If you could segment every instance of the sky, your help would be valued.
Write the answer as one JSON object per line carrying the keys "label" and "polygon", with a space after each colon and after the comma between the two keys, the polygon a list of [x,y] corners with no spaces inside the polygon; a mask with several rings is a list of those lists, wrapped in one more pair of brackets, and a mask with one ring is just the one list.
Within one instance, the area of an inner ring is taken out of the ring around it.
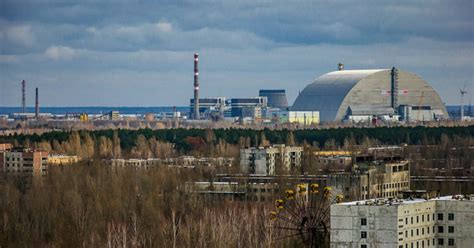
{"label": "sky", "polygon": [[337,69],[337,63],[344,63],[346,69],[375,69],[395,67],[418,74],[437,90],[444,102],[450,105],[460,104],[460,87],[473,92],[474,49],[474,0],[395,1],[295,0],[161,0],[155,1],[133,0],[0,0],[0,106],[19,106],[21,102],[21,80],[27,81],[27,106],[34,106],[34,87],[39,87],[41,106],[186,106],[193,94],[193,52],[200,52],[200,96],[257,97],[259,89],[283,88],[287,91],[288,100],[291,105],[299,92],[320,75]]}

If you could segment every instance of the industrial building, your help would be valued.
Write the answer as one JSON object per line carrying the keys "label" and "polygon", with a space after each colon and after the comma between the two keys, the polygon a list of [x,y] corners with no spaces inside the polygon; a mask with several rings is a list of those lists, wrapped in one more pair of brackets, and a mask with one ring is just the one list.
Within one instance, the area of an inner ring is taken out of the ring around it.
{"label": "industrial building", "polygon": [[231,116],[241,118],[249,117],[257,119],[262,117],[262,113],[267,107],[267,97],[254,97],[252,98],[234,98],[230,99],[231,112]]}
{"label": "industrial building", "polygon": [[277,108],[283,110],[284,110],[288,108],[288,104],[285,90],[283,89],[261,89],[259,92],[259,96],[262,97],[267,97],[268,107],[273,108]]}
{"label": "industrial building", "polygon": [[[223,118],[225,112],[227,108],[226,107],[226,98],[224,97],[210,97],[208,98],[202,98],[198,100],[199,102],[199,107],[198,111],[201,118],[209,119],[214,118]],[[195,107],[194,105],[195,99],[191,98],[193,99],[190,99],[190,111],[191,109],[190,116],[191,116],[194,111]]]}
{"label": "industrial building", "polygon": [[459,195],[441,197],[430,199],[417,198],[397,199],[375,199],[342,203],[332,205],[330,211],[331,230],[330,235],[330,248],[372,248],[376,247],[405,248],[440,247],[450,247],[467,248],[472,247],[474,240],[474,196],[466,196]]}
{"label": "industrial building", "polygon": [[322,75],[304,89],[296,99],[291,109],[295,111],[319,111],[321,122],[346,121],[358,122],[376,119],[381,120],[430,121],[448,118],[448,113],[439,95],[425,80],[413,73],[396,69],[358,70],[344,70],[341,66],[339,71],[335,71]]}
{"label": "industrial building", "polygon": [[0,151],[0,168],[2,172],[7,173],[26,175],[30,174],[35,175],[44,175],[47,173],[48,157],[48,152],[44,151],[39,151],[28,148],[22,147],[13,147],[6,145],[2,145],[5,149]]}
{"label": "industrial building", "polygon": [[300,168],[302,159],[303,147],[293,146],[287,146],[283,145],[275,145],[271,147],[264,147],[241,149],[240,152],[240,165],[242,171],[249,174],[270,175],[275,175],[276,173],[277,167],[281,166],[282,170],[289,171],[296,168]]}

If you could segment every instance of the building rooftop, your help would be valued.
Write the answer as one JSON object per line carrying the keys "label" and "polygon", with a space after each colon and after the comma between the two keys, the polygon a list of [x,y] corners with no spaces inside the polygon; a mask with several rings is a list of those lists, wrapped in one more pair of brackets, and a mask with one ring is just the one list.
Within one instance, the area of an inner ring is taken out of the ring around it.
{"label": "building rooftop", "polygon": [[382,198],[372,199],[357,201],[347,202],[336,204],[334,205],[361,205],[386,206],[399,205],[419,203],[423,202],[432,201],[474,201],[474,195],[466,195],[468,196],[460,195],[453,195],[451,196],[446,196],[428,199],[418,198],[397,199],[397,198],[391,199],[393,198]]}

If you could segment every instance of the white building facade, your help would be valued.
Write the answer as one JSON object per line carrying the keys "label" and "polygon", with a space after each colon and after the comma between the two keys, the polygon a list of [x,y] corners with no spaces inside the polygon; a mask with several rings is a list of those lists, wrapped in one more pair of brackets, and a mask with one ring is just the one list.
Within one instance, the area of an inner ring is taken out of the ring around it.
{"label": "white building facade", "polygon": [[404,200],[396,199],[392,200],[382,199],[376,199],[335,204],[331,206],[331,248],[347,247],[360,248],[382,248],[386,247],[397,248],[453,247],[469,248],[474,246],[474,196],[447,196],[428,200],[422,199],[414,199]]}
{"label": "white building facade", "polygon": [[281,165],[282,169],[288,171],[292,169],[301,167],[303,148],[304,147],[279,145],[275,145],[271,147],[264,147],[241,149],[240,152],[240,163],[242,171],[249,174],[270,175],[275,175],[277,166]]}

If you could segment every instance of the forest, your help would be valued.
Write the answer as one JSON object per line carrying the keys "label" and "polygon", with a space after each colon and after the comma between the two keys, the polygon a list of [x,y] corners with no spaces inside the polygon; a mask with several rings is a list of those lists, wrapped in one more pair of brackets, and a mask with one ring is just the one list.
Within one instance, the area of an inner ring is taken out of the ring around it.
{"label": "forest", "polygon": [[237,156],[238,150],[242,147],[258,146],[274,144],[294,144],[311,146],[316,149],[328,148],[333,149],[344,147],[348,144],[357,145],[399,145],[403,143],[409,145],[436,145],[444,139],[465,138],[472,138],[474,134],[474,126],[460,127],[425,127],[420,126],[416,127],[345,128],[292,130],[275,130],[265,129],[261,130],[249,129],[169,129],[153,130],[149,129],[129,130],[124,129],[114,130],[55,132],[45,133],[41,135],[13,135],[0,137],[0,142],[8,142],[18,146],[29,146],[57,153],[76,155],[86,158],[100,157],[105,158],[135,157],[139,158],[156,157],[165,157],[174,154],[186,154],[206,156]]}
{"label": "forest", "polygon": [[[39,178],[28,178],[4,175],[0,176],[0,247],[302,247],[297,239],[278,240],[282,233],[269,227],[268,212],[274,209],[273,202],[211,201],[186,192],[186,183],[202,180],[212,180],[215,173],[233,173],[232,168],[185,168],[158,166],[148,169],[126,168],[114,168],[100,163],[100,159],[115,158],[163,158],[184,155],[238,157],[240,147],[265,146],[277,143],[304,145],[306,155],[315,150],[326,149],[350,149],[380,145],[395,145],[406,144],[405,155],[412,160],[412,175],[437,175],[472,176],[471,170],[474,166],[474,126],[466,127],[436,128],[420,127],[323,129],[319,130],[284,130],[216,129],[116,130],[53,132],[40,135],[14,135],[0,137],[0,143],[9,142],[17,146],[26,146],[61,154],[78,155],[85,159],[78,165],[50,167],[47,175]],[[472,182],[467,184],[432,183],[418,182],[412,185],[418,188],[431,188],[445,193],[460,192],[465,193],[473,188]],[[303,169],[317,166],[307,155],[303,162]]]}

